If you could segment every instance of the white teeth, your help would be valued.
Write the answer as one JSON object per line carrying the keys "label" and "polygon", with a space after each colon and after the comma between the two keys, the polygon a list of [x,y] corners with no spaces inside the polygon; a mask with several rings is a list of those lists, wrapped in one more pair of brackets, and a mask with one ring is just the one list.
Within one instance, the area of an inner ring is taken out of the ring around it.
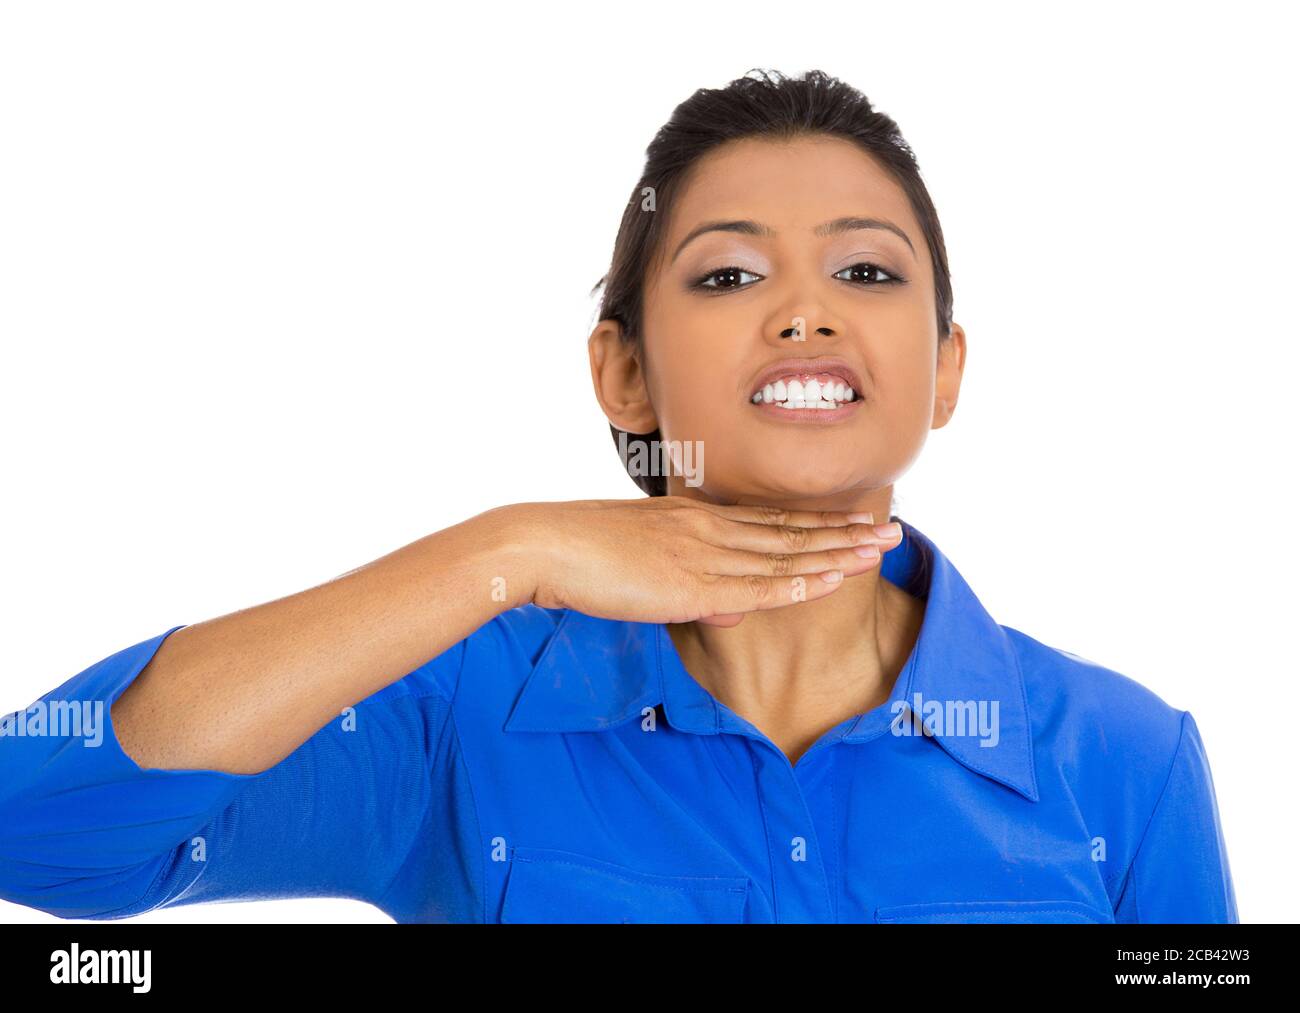
{"label": "white teeth", "polygon": [[828,410],[840,407],[840,403],[820,399],[809,401],[810,400],[789,401],[777,403],[777,407],[792,410],[809,409]]}
{"label": "white teeth", "polygon": [[857,395],[851,386],[839,380],[822,382],[813,377],[804,382],[796,378],[765,384],[762,389],[753,393],[750,398],[753,404],[765,403],[787,408],[833,408],[854,401]]}

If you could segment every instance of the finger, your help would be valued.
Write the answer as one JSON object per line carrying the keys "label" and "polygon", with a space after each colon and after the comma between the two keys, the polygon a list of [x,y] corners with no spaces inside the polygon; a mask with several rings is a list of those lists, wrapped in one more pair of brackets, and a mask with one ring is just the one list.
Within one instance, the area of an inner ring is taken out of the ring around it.
{"label": "finger", "polygon": [[724,576],[737,576],[756,575],[772,577],[808,576],[839,569],[847,576],[857,575],[879,565],[883,552],[896,547],[896,543],[892,545],[862,545],[803,553],[766,553],[722,548],[699,562],[699,566],[709,574]]}
{"label": "finger", "polygon": [[813,576],[767,577],[757,575],[737,576],[701,575],[704,586],[701,614],[707,616],[736,614],[784,607],[797,603],[817,600],[833,593],[844,583],[844,574],[839,570]]}
{"label": "finger", "polygon": [[826,527],[776,526],[739,522],[724,521],[701,535],[706,541],[723,548],[766,553],[795,554],[826,551],[857,546],[874,545],[884,551],[887,545],[890,549],[901,542],[901,525],[896,522],[884,525],[854,524]]}
{"label": "finger", "polygon": [[715,616],[705,617],[698,620],[702,624],[726,628],[734,627],[740,623],[744,618],[744,614],[720,614]]}

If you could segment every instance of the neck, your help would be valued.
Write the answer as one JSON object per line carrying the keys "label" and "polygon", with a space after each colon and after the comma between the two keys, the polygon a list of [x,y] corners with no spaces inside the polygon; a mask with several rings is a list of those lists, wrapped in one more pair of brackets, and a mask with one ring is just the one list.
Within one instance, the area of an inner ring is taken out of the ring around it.
{"label": "neck", "polygon": [[837,593],[812,602],[749,613],[737,627],[716,627],[695,622],[668,625],[668,630],[689,672],[712,694],[740,714],[749,711],[849,709],[844,719],[885,701],[915,641],[912,628],[923,604],[883,579],[877,569],[848,579]]}
{"label": "neck", "polygon": [[[919,634],[925,604],[883,578],[878,567],[847,579],[842,587],[830,596],[781,608],[751,612],[735,627],[721,627],[693,622],[666,626],[688,673],[718,700],[760,729],[794,759],[830,727],[886,702]],[[875,511],[877,518],[888,518],[888,510]]]}

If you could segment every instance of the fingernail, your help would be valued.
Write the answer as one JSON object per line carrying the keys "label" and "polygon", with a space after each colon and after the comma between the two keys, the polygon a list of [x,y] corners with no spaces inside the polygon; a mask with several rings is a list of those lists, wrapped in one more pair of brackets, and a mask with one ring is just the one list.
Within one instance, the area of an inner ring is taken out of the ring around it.
{"label": "fingernail", "polygon": [[837,583],[841,581],[843,576],[842,572],[838,570],[833,570],[821,573],[821,579],[825,582],[831,584]]}
{"label": "fingernail", "polygon": [[858,546],[854,548],[855,553],[862,557],[870,559],[879,558],[879,549],[874,545]]}
{"label": "fingernail", "polygon": [[849,523],[857,523],[874,524],[874,517],[872,513],[867,512],[865,513],[851,513],[847,515]]}
{"label": "fingernail", "polygon": [[891,539],[897,537],[901,537],[901,525],[897,522],[892,522],[887,524],[877,525],[873,528],[876,535],[882,538]]}

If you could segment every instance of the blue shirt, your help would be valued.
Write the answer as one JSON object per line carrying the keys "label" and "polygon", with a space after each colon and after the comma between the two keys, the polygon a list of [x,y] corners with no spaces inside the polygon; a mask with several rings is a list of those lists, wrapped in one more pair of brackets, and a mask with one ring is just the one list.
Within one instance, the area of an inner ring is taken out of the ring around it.
{"label": "blue shirt", "polygon": [[904,539],[882,562],[883,576],[927,601],[920,635],[885,704],[831,728],[794,764],[752,724],[715,699],[685,670],[664,625],[613,621],[529,605],[503,613],[458,644],[331,721],[276,766],[252,776],[207,770],[141,769],[117,743],[107,711],[174,629],[104,658],[41,699],[47,712],[57,700],[104,705],[98,741],[68,725],[39,734],[40,705],[7,716],[0,746],[0,897],[68,918],[119,918],[173,904],[314,896],[351,897],[372,903],[399,922],[1237,922],[1238,912],[1206,751],[1194,720],[1130,678],[994,622],[952,564],[919,530],[903,521]]}

